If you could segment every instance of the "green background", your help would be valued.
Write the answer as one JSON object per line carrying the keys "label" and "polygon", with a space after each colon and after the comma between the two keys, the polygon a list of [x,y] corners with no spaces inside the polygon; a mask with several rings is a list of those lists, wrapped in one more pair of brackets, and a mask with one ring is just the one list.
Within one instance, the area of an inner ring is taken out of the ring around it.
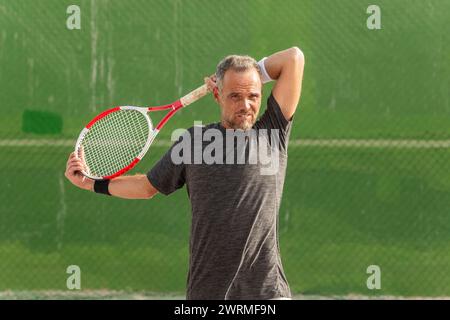
{"label": "green background", "polygon": [[[133,201],[103,197],[77,189],[64,178],[65,162],[81,129],[94,115],[107,108],[119,105],[157,105],[169,103],[202,84],[203,77],[214,72],[217,61],[229,54],[249,54],[257,59],[292,46],[300,46],[306,58],[302,96],[292,132],[288,168],[280,216],[280,239],[282,259],[293,294],[327,295],[450,296],[450,127],[450,2],[441,0],[356,0],[222,1],[110,0],[74,1],[52,0],[0,0],[0,270],[0,291],[66,290],[66,267],[77,264],[81,269],[82,290],[121,290],[184,294],[188,262],[190,207],[185,189],[167,197],[160,195],[151,200]],[[221,114],[210,95],[177,114],[158,136],[159,141],[168,141],[173,129],[191,127],[195,121],[217,122]],[[146,172],[168,148],[160,144],[150,152],[132,173]],[[382,284],[381,290],[369,290],[366,285],[368,265],[380,265]],[[71,3],[81,7],[81,30],[68,30],[66,9]],[[366,8],[372,4],[381,7],[381,30],[368,30]],[[325,146],[301,145],[302,141],[329,141]],[[421,146],[411,148],[410,140],[425,141]],[[433,147],[432,141],[444,141],[444,147]],[[273,83],[263,88],[266,99]],[[385,141],[380,148],[374,141]]]}

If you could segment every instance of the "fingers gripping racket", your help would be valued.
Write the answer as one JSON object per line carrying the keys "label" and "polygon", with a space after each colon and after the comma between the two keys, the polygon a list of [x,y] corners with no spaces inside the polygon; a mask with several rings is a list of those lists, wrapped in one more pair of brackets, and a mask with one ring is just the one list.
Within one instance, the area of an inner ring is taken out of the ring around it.
{"label": "fingers gripping racket", "polygon": [[[149,107],[121,106],[104,111],[89,122],[81,132],[76,142],[75,153],[85,164],[85,169],[81,172],[86,176],[95,180],[110,179],[119,176],[133,168],[145,155],[156,136],[169,119],[179,110],[205,96],[208,92],[207,86],[203,85],[171,104],[161,106]],[[162,119],[154,129],[148,112],[170,110]]]}

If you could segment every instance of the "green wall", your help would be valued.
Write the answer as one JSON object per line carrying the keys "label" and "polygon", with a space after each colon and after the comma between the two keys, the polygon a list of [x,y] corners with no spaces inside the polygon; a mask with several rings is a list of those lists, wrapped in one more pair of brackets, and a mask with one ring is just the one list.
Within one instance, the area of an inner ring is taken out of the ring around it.
{"label": "green wall", "polygon": [[[118,105],[156,105],[168,103],[200,85],[204,76],[211,74],[221,57],[234,53],[251,55],[258,59],[282,49],[297,45],[303,50],[306,60],[302,97],[292,130],[288,169],[280,215],[280,234],[282,257],[293,293],[388,295],[450,295],[450,214],[450,152],[448,147],[432,147],[431,141],[450,139],[450,31],[450,2],[441,0],[379,0],[375,3],[363,0],[216,1],[104,0],[87,1],[39,0],[0,0],[0,260],[0,290],[66,290],[66,266],[76,264],[82,269],[82,289],[141,290],[159,292],[184,292],[188,261],[190,207],[185,189],[169,197],[159,195],[149,201],[130,201],[103,197],[76,189],[64,177],[65,161],[81,128],[100,110]],[[209,96],[180,112],[158,137],[161,141],[169,141],[172,130],[192,126],[196,119],[208,123],[219,119],[219,108]],[[380,265],[382,272],[382,290],[371,291],[366,288],[366,267],[373,264]],[[376,3],[381,9],[382,30],[368,30],[366,7]],[[132,173],[146,172],[168,148],[162,145],[153,149]],[[68,30],[66,8],[75,3],[81,8],[81,30]],[[338,140],[325,146],[304,146],[297,144],[305,139]],[[427,140],[421,147],[409,148],[399,141]],[[272,84],[268,84],[263,91],[267,98]],[[356,144],[345,146],[347,139],[356,139]],[[385,141],[384,146],[376,146],[372,140]]]}

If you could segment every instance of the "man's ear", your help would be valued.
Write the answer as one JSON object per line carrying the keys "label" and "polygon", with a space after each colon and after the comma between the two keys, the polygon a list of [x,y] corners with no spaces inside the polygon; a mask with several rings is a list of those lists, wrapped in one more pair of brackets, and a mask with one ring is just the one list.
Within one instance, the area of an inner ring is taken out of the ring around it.
{"label": "man's ear", "polygon": [[219,102],[219,96],[218,89],[216,86],[213,90],[213,93],[216,101]]}

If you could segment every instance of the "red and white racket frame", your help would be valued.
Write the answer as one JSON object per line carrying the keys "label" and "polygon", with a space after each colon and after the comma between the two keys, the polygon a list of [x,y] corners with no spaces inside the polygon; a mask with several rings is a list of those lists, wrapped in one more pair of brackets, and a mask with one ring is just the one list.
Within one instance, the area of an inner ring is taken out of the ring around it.
{"label": "red and white racket frame", "polygon": [[[121,175],[132,169],[144,156],[157,135],[170,118],[178,111],[182,108],[196,101],[204,96],[209,92],[206,84],[194,90],[180,99],[170,104],[161,106],[147,107],[125,106],[120,106],[109,109],[101,113],[92,119],[82,130],[77,140],[75,147],[75,155],[78,156],[82,141],[91,128],[94,124],[110,114],[122,110],[135,110],[142,113],[148,122],[149,128],[153,128],[149,132],[147,141],[142,150],[128,165],[116,172],[110,175],[101,177],[92,175],[82,170],[82,174],[89,178],[96,180],[103,180],[112,179]],[[150,117],[148,116],[148,112],[170,110],[161,120],[154,129]]]}

